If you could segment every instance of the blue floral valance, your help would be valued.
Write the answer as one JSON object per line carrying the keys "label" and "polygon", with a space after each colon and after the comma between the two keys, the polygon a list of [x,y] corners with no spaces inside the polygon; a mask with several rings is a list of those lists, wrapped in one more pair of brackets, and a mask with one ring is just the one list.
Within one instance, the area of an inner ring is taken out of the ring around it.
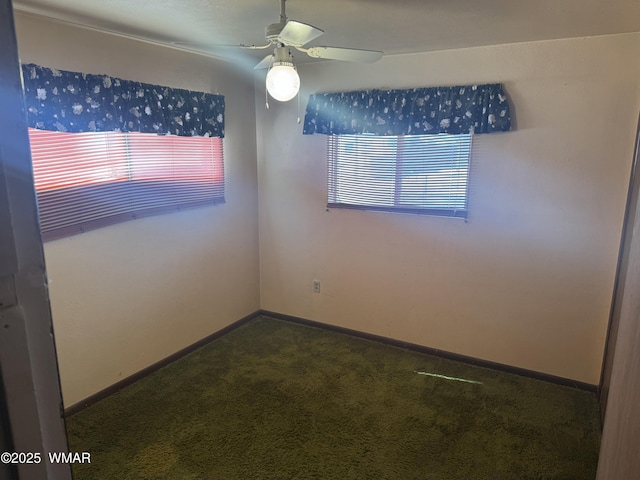
{"label": "blue floral valance", "polygon": [[104,131],[136,132],[192,136],[206,136],[224,137],[224,123],[225,107],[224,96],[148,84],[111,77],[107,75],[95,75],[51,69],[32,64],[22,66],[28,125],[36,129],[73,132]]}
{"label": "blue floral valance", "polygon": [[319,94],[311,95],[306,110],[303,134],[354,134],[399,135],[488,133],[511,130],[509,103],[501,84],[476,85],[387,90],[374,90]]}

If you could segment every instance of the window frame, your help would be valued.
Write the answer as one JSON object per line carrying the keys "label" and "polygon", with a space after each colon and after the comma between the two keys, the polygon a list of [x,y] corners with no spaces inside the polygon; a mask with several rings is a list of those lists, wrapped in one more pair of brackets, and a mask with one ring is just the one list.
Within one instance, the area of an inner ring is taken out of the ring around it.
{"label": "window frame", "polygon": [[381,138],[375,135],[356,134],[352,135],[327,135],[327,208],[349,209],[393,213],[399,213],[467,219],[469,207],[469,199],[472,157],[473,134],[453,135],[442,134],[434,135],[415,135],[411,137],[429,137],[445,135],[449,137],[467,138],[468,152],[466,160],[466,168],[464,192],[464,208],[449,207],[445,208],[403,206],[401,190],[403,178],[407,178],[406,172],[403,176],[403,161],[405,157],[401,153],[405,145],[405,135],[383,137],[396,139],[396,152],[394,162],[394,183],[393,206],[358,203],[347,203],[331,200],[338,196],[339,168],[340,159],[338,157],[339,142],[341,137],[356,137],[360,139],[373,138]]}

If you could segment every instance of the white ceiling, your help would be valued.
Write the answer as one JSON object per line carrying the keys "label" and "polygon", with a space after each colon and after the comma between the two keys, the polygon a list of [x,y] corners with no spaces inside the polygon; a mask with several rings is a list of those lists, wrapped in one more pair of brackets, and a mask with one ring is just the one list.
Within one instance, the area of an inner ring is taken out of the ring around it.
{"label": "white ceiling", "polygon": [[[379,50],[388,55],[507,43],[634,32],[640,31],[640,0],[287,0],[287,17],[322,28],[326,33],[310,44]],[[188,41],[230,45],[241,44],[265,44],[264,31],[266,25],[279,22],[280,0],[14,0],[14,8],[17,12],[40,15],[69,23],[173,46],[175,41]],[[261,59],[268,51],[252,52]],[[304,61],[301,54],[297,54],[296,61]],[[210,50],[212,54],[220,55],[220,50]]]}

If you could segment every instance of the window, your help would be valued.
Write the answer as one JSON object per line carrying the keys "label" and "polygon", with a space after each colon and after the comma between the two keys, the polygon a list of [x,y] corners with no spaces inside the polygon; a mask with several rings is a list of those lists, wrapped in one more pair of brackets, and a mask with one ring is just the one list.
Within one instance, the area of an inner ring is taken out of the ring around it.
{"label": "window", "polygon": [[222,139],[217,137],[160,136],[155,134],[108,132],[68,133],[29,129],[35,181],[42,233],[44,241],[68,236],[88,230],[144,216],[224,202],[224,169]]}
{"label": "window", "polygon": [[328,206],[458,217],[466,218],[468,181],[470,161],[471,134],[454,135],[440,134],[436,135],[391,136],[357,135],[328,135]]}

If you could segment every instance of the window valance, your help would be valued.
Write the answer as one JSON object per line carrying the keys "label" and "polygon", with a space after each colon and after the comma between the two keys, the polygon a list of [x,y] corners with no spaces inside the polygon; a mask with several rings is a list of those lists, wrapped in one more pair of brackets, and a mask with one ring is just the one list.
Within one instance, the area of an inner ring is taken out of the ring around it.
{"label": "window valance", "polygon": [[303,134],[339,134],[412,135],[447,133],[447,134],[488,133],[511,130],[509,105],[502,84],[476,85],[387,90],[374,90],[316,94],[310,96],[306,110]]}
{"label": "window valance", "polygon": [[183,136],[224,137],[224,123],[225,107],[224,96],[213,94],[173,88],[120,79],[104,75],[95,75],[51,69],[32,64],[22,66],[28,125],[36,129],[70,132],[108,131],[168,134]]}

